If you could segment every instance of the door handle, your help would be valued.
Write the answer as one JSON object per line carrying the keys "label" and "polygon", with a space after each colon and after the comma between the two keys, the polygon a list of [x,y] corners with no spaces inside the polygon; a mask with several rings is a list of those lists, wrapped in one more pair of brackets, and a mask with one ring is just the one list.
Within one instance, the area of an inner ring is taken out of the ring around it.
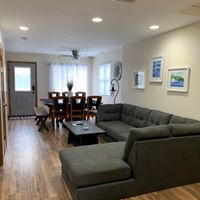
{"label": "door handle", "polygon": [[6,107],[9,105],[5,103],[4,104],[3,102],[3,106]]}
{"label": "door handle", "polygon": [[35,91],[35,87],[36,86],[32,85],[32,91]]}
{"label": "door handle", "polygon": [[35,94],[35,85],[32,85],[32,94]]}

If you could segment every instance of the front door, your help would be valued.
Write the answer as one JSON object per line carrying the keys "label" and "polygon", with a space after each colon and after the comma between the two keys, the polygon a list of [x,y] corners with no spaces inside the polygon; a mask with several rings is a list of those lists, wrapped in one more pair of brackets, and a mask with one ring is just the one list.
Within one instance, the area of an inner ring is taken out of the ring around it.
{"label": "front door", "polygon": [[10,96],[9,94],[10,104],[10,116],[29,116],[34,115],[34,106],[36,106],[36,63],[22,62],[15,62],[9,61],[8,64],[9,76]]}

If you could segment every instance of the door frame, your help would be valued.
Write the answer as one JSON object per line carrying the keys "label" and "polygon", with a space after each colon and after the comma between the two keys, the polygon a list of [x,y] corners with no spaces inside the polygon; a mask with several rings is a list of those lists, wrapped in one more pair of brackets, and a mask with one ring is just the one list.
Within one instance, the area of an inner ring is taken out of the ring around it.
{"label": "door frame", "polygon": [[7,78],[8,84],[7,82],[8,86],[8,97],[9,117],[11,114],[11,102],[10,87],[10,82],[9,69],[10,71],[9,66],[9,64],[12,63],[21,63],[34,64],[35,66],[35,92],[36,90],[35,95],[35,105],[37,108],[38,102],[37,98],[38,96],[38,92],[37,88],[38,90],[37,81],[37,62],[23,61],[16,61],[10,60],[8,61],[7,62]]}
{"label": "door frame", "polygon": [[[0,166],[3,166],[4,156],[4,133],[3,135],[4,130],[4,126],[3,117],[4,119],[3,112],[4,112],[3,109],[3,99],[0,99],[0,112],[1,110],[0,117]],[[0,67],[0,96],[1,98],[3,86],[2,85],[2,81],[3,77],[1,77],[3,70],[3,48],[0,42],[0,64],[1,62]],[[2,67],[1,65],[2,63]]]}
{"label": "door frame", "polygon": [[7,82],[6,78],[7,78],[6,74],[5,57],[5,53],[2,45],[0,42],[0,63],[1,61],[0,68],[0,92],[1,100],[0,98],[1,103],[0,108],[1,113],[0,114],[0,166],[3,166],[5,152],[7,147],[8,129],[8,123],[7,119],[8,115],[7,102],[7,98],[6,98],[8,93],[7,92]]}

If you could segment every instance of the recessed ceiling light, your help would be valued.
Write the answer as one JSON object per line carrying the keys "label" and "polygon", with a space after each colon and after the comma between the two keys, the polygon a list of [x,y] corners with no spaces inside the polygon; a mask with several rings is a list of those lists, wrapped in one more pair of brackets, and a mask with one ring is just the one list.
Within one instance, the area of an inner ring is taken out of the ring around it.
{"label": "recessed ceiling light", "polygon": [[94,22],[98,22],[96,23],[101,22],[103,21],[102,18],[96,17],[91,20]]}
{"label": "recessed ceiling light", "polygon": [[29,30],[29,28],[25,26],[20,26],[19,29],[23,31],[25,31]]}
{"label": "recessed ceiling light", "polygon": [[157,25],[153,25],[149,27],[151,30],[155,30],[159,29],[159,26]]}

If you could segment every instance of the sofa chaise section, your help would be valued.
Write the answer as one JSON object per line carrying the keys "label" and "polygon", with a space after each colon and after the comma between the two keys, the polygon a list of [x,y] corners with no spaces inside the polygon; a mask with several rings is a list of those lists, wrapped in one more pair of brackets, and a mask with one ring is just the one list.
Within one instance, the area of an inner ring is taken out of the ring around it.
{"label": "sofa chaise section", "polygon": [[117,199],[121,196],[121,197],[128,194],[127,190],[134,185],[134,179],[131,178],[131,169],[129,165],[122,159],[124,150],[125,142],[117,142],[104,144],[67,148],[60,151],[60,158],[62,165],[62,176],[65,182],[69,189],[74,200],[106,200]]}
{"label": "sofa chaise section", "polygon": [[126,142],[117,142],[77,147],[67,148],[60,151],[60,158],[62,165],[62,176],[74,200],[116,200],[145,193],[182,185],[194,183],[200,181],[200,123],[192,124],[175,124],[155,126],[140,128],[131,128],[130,133]]}

